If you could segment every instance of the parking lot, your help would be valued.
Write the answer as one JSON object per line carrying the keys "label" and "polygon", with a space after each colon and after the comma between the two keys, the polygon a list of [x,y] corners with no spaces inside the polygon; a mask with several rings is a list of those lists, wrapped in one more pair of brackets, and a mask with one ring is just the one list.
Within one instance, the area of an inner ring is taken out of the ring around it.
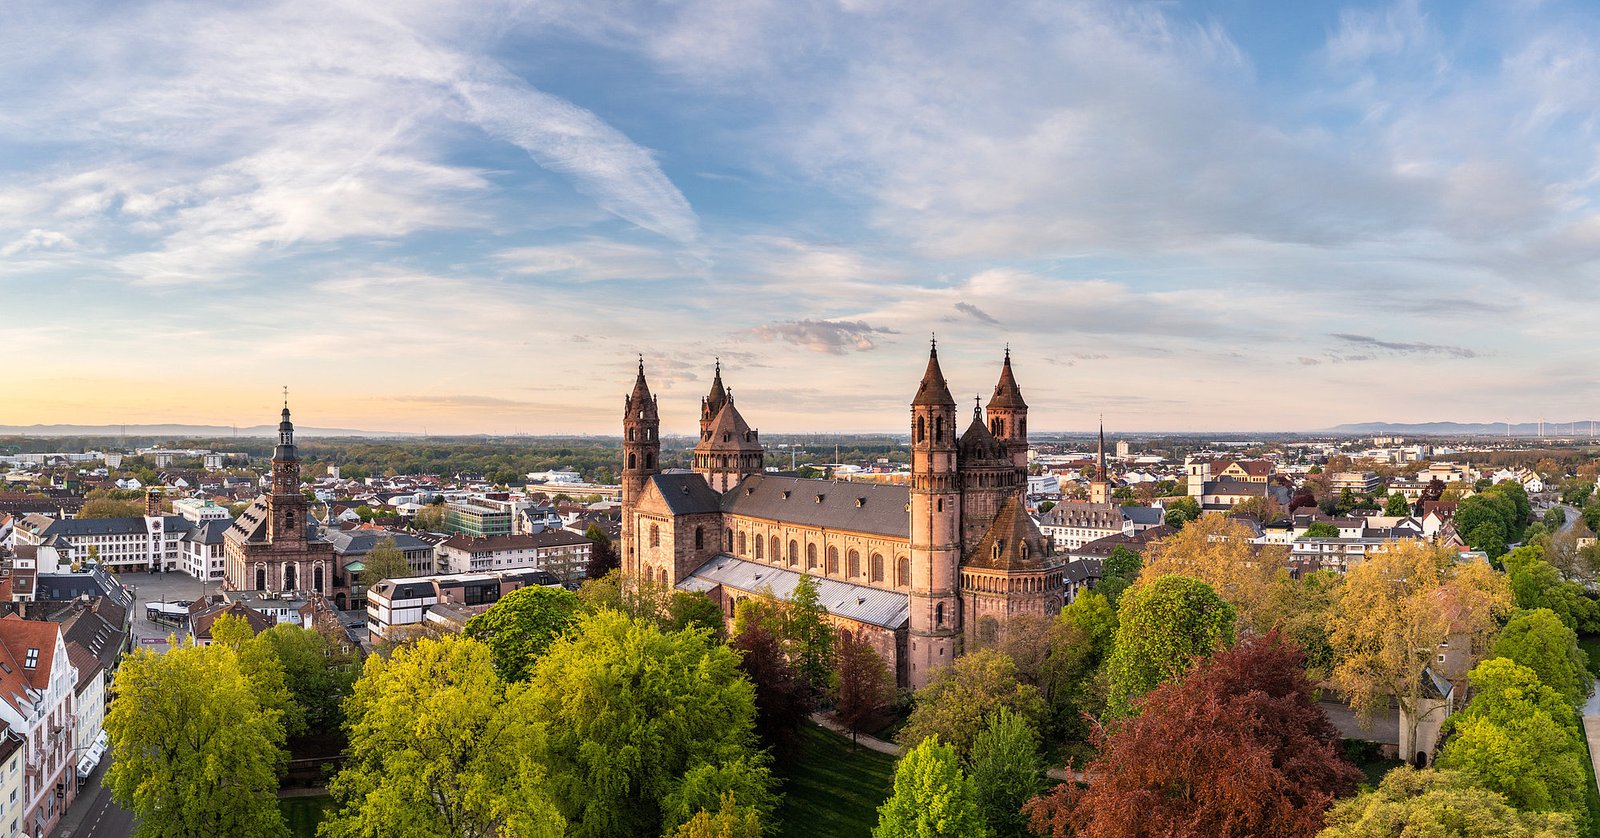
{"label": "parking lot", "polygon": [[153,622],[146,618],[146,605],[153,601],[191,601],[204,595],[214,594],[220,592],[220,581],[204,583],[181,572],[170,572],[163,574],[131,573],[120,574],[116,577],[134,593],[133,641],[135,645],[159,650],[167,648],[167,639],[175,633],[181,639],[187,636],[186,627]]}

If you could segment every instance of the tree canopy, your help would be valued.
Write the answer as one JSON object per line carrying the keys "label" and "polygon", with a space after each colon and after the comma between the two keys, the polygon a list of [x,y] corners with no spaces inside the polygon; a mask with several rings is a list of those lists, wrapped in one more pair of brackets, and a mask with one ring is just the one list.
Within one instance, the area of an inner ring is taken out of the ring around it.
{"label": "tree canopy", "polygon": [[364,568],[361,572],[362,583],[371,586],[388,579],[405,578],[412,575],[412,570],[404,555],[392,537],[385,537],[376,542],[363,559]]}
{"label": "tree canopy", "polygon": [[873,838],[988,838],[991,834],[982,816],[971,781],[962,770],[956,751],[936,738],[928,738],[909,750],[896,765],[892,796],[879,808],[879,820],[872,834]]}
{"label": "tree canopy", "polygon": [[1003,708],[990,717],[986,725],[975,737],[969,762],[969,773],[977,803],[984,820],[997,838],[1021,838],[1030,834],[1023,806],[1042,789],[1044,777],[1039,749],[1039,736],[1026,718]]}
{"label": "tree canopy", "polygon": [[1181,677],[1195,661],[1233,643],[1236,617],[1234,609],[1220,598],[1210,586],[1194,578],[1168,574],[1133,587],[1122,598],[1118,611],[1118,628],[1107,665],[1108,687],[1106,715],[1114,717],[1132,715],[1136,700],[1162,682]]}
{"label": "tree canopy", "polygon": [[1573,705],[1581,705],[1590,694],[1593,677],[1588,671],[1587,658],[1578,645],[1576,633],[1548,609],[1540,608],[1516,612],[1500,632],[1491,651],[1491,656],[1509,659],[1532,670],[1542,683],[1562,694]]}
{"label": "tree canopy", "polygon": [[486,611],[467,620],[464,635],[484,644],[490,652],[497,674],[508,683],[524,681],[533,663],[578,617],[581,607],[578,597],[570,591],[536,585],[523,587],[510,592]]}
{"label": "tree canopy", "polygon": [[1242,523],[1217,513],[1207,513],[1179,532],[1153,545],[1148,552],[1143,573],[1152,578],[1170,573],[1198,579],[1208,585],[1235,610],[1240,628],[1263,633],[1278,623],[1282,613],[1281,599],[1288,583],[1287,550],[1278,546],[1253,545],[1253,532]]}
{"label": "tree canopy", "polygon": [[1399,836],[1428,836],[1432,838],[1480,838],[1487,835],[1502,838],[1576,838],[1578,831],[1567,814],[1522,812],[1508,804],[1504,796],[1480,786],[1459,772],[1401,766],[1386,773],[1377,789],[1337,803],[1327,814],[1327,825],[1319,838],[1395,838]]}
{"label": "tree canopy", "polygon": [[994,649],[981,649],[963,655],[938,672],[927,685],[917,692],[913,712],[896,739],[911,748],[925,740],[935,738],[947,744],[964,757],[969,754],[978,732],[1002,709],[1011,710],[1036,725],[1045,716],[1046,708],[1037,688],[1020,681],[1016,665],[1009,657]]}

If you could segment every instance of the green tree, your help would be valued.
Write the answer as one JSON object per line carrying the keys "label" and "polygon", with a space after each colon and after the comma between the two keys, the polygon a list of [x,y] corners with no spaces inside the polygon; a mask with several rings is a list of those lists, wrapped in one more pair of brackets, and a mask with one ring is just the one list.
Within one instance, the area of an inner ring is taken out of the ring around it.
{"label": "green tree", "polygon": [[1135,712],[1135,701],[1162,682],[1183,676],[1196,660],[1233,643],[1236,617],[1234,609],[1221,599],[1211,587],[1193,578],[1169,574],[1133,588],[1123,597],[1118,610],[1118,628],[1107,668],[1108,686],[1107,715],[1113,718],[1128,716]]}
{"label": "green tree", "polygon": [[1459,770],[1489,789],[1504,794],[1510,804],[1525,811],[1568,813],[1581,830],[1587,825],[1585,786],[1591,780],[1583,762],[1587,757],[1573,707],[1564,696],[1540,682],[1533,670],[1504,658],[1492,658],[1480,664],[1467,676],[1476,694],[1465,710],[1449,719],[1450,736],[1435,763],[1439,768]]}
{"label": "green tree", "polygon": [[97,498],[86,501],[82,508],[76,513],[76,517],[84,519],[97,518],[135,518],[142,517],[144,513],[144,507],[140,502],[132,500],[116,500],[108,498]]}
{"label": "green tree", "polygon": [[738,806],[767,814],[773,806],[769,774],[763,757],[754,749],[755,689],[738,671],[739,655],[698,629],[664,634],[655,623],[605,609],[584,617],[540,657],[515,703],[522,717],[547,723],[551,781],[571,835],[580,838],[668,833],[703,809],[716,808],[724,794],[732,794]]}
{"label": "green tree", "polygon": [[1506,658],[1532,670],[1541,682],[1559,692],[1574,706],[1582,704],[1589,694],[1593,680],[1587,668],[1587,658],[1578,645],[1576,633],[1547,608],[1516,612],[1501,631],[1491,651],[1493,657]]}
{"label": "green tree", "polygon": [[116,801],[135,814],[137,838],[207,838],[223,835],[263,838],[288,835],[277,805],[278,771],[285,765],[284,734],[279,711],[262,707],[232,648],[218,644],[203,647],[181,644],[160,656],[139,649],[123,661],[115,678],[116,701],[111,702],[103,724],[113,744],[113,760],[104,780]]}
{"label": "green tree", "polygon": [[833,684],[834,716],[852,735],[852,743],[869,722],[880,717],[894,699],[895,691],[894,677],[888,666],[867,640],[860,633],[842,632],[836,645],[836,660]]}
{"label": "green tree", "polygon": [[1524,609],[1548,608],[1565,624],[1574,630],[1587,632],[1595,630],[1600,622],[1600,606],[1590,597],[1583,585],[1564,580],[1556,568],[1544,560],[1542,548],[1524,545],[1504,555],[1503,561],[1515,604]]}
{"label": "green tree", "polygon": [[1378,788],[1337,803],[1328,813],[1320,838],[1399,838],[1405,836],[1436,838],[1478,838],[1495,835],[1499,838],[1577,838],[1578,833],[1571,818],[1566,814],[1521,812],[1509,805],[1504,796],[1479,786],[1460,772],[1431,769],[1422,771],[1404,765],[1387,772]]}
{"label": "green tree", "polygon": [[1136,581],[1144,563],[1140,554],[1118,544],[1102,564],[1101,577],[1095,588],[1112,606],[1116,605],[1122,593]]}
{"label": "green tree", "polygon": [[417,511],[411,520],[411,527],[416,530],[426,532],[443,532],[445,516],[445,504],[441,501],[426,505]]}
{"label": "green tree", "polygon": [[598,579],[613,571],[620,569],[620,558],[612,541],[597,524],[590,524],[584,535],[591,542],[590,561],[585,573],[588,579]]}
{"label": "green tree", "polygon": [[1201,512],[1200,504],[1192,497],[1185,496],[1176,498],[1166,503],[1166,511],[1163,518],[1165,524],[1179,530],[1186,524],[1198,518]]}
{"label": "green tree", "polygon": [[762,832],[760,816],[756,811],[738,807],[731,796],[725,794],[716,813],[703,809],[671,834],[671,838],[761,838]]}
{"label": "green tree", "polygon": [[489,650],[497,673],[507,683],[524,681],[535,660],[565,631],[575,622],[581,610],[581,603],[574,593],[556,588],[528,586],[510,592],[486,611],[468,620],[464,629],[465,635],[484,644]]}
{"label": "green tree", "polygon": [[833,649],[836,631],[829,619],[827,607],[821,603],[815,581],[808,575],[801,575],[791,594],[782,633],[792,644],[792,659],[800,673],[819,694],[827,691],[833,663]]}
{"label": "green tree", "polygon": [[371,655],[348,703],[349,758],[329,788],[339,808],[319,828],[323,838],[430,838],[443,835],[487,838],[510,835],[551,838],[563,835],[564,822],[550,797],[543,766],[543,725],[508,702],[486,646],[471,639],[448,635],[439,639],[425,638],[396,650],[390,659]]}
{"label": "green tree", "polygon": [[969,772],[978,805],[986,823],[997,838],[1028,836],[1027,819],[1022,810],[1024,804],[1043,789],[1044,781],[1038,734],[1024,717],[1003,708],[990,718],[986,727],[975,736],[969,763]]}
{"label": "green tree", "polygon": [[280,623],[254,637],[250,644],[264,648],[277,662],[283,674],[283,683],[304,724],[304,729],[312,731],[330,731],[339,729],[343,721],[342,703],[350,693],[354,682],[360,674],[352,657],[335,650],[322,634],[290,623]]}
{"label": "green tree", "polygon": [[1103,660],[1111,649],[1117,627],[1117,615],[1112,603],[1098,590],[1088,590],[1080,593],[1061,610],[1060,619],[1075,626],[1084,636],[1089,643],[1096,658]]}
{"label": "green tree", "polygon": [[994,649],[981,649],[963,655],[936,673],[931,682],[917,692],[913,712],[896,739],[910,748],[927,739],[937,739],[947,743],[961,755],[968,755],[978,732],[1001,710],[1010,710],[1036,725],[1045,717],[1046,708],[1037,688],[1020,680],[1017,666],[1010,657]]}
{"label": "green tree", "polygon": [[1403,494],[1396,492],[1389,496],[1384,508],[1385,515],[1395,517],[1411,515],[1411,505],[1409,501]]}
{"label": "green tree", "polygon": [[873,838],[987,838],[991,835],[977,803],[976,793],[969,778],[963,773],[955,750],[931,737],[908,751],[896,766],[891,797],[879,808],[879,820],[872,834]]}
{"label": "green tree", "polygon": [[222,614],[212,625],[213,641],[234,651],[240,669],[250,683],[257,700],[263,707],[277,712],[287,736],[299,736],[307,731],[308,725],[304,709],[295,700],[288,686],[286,674],[273,646],[255,642],[255,633],[246,620],[233,614]]}
{"label": "green tree", "polygon": [[725,623],[720,606],[703,593],[682,591],[674,591],[668,601],[666,611],[662,620],[664,630],[679,631],[692,627],[703,629],[711,633],[714,638],[722,639],[725,632]]}
{"label": "green tree", "polygon": [[386,537],[377,541],[362,560],[364,565],[361,575],[362,582],[370,586],[388,579],[406,578],[414,574],[403,553],[392,537]]}
{"label": "green tree", "polygon": [[1324,538],[1338,538],[1340,533],[1338,527],[1329,522],[1315,521],[1308,525],[1300,537],[1301,539]]}

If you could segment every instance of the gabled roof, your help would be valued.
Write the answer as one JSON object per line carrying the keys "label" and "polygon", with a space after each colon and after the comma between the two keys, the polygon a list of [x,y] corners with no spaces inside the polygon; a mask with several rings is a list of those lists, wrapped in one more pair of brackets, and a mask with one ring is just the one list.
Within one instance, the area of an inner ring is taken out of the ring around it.
{"label": "gabled roof", "polygon": [[216,605],[198,613],[191,613],[190,620],[193,634],[202,639],[210,639],[212,628],[216,620],[225,615],[230,615],[243,618],[255,634],[271,628],[276,623],[273,618],[247,606],[243,602],[235,601],[226,604]]}
{"label": "gabled roof", "polygon": [[773,521],[875,534],[909,540],[909,487],[901,486],[763,475],[750,475],[721,497],[721,510],[726,513]]}
{"label": "gabled roof", "polygon": [[695,473],[665,473],[652,475],[649,483],[661,496],[671,513],[676,516],[717,512],[721,509],[723,498],[705,482],[703,475]]}
{"label": "gabled roof", "polygon": [[[62,633],[59,624],[44,621],[26,620],[14,613],[0,619],[0,642],[7,646],[14,657],[21,663],[23,675],[35,690],[47,691],[55,662],[56,643]],[[37,655],[32,654],[32,650],[37,650]],[[28,666],[31,658],[34,665]]]}

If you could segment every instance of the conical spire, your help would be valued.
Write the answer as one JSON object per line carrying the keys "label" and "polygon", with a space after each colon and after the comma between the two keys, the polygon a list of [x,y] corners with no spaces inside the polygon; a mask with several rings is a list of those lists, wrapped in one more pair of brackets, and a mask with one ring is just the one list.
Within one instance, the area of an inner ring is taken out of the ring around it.
{"label": "conical spire", "polygon": [[646,378],[642,356],[640,354],[636,379],[631,395],[626,400],[625,418],[633,417],[654,416],[656,409],[655,401],[651,394]]}
{"label": "conical spire", "polygon": [[1099,424],[1099,432],[1098,453],[1099,475],[1101,481],[1109,481],[1109,475],[1106,464],[1105,453],[1105,440],[1103,416],[1101,414]]}
{"label": "conical spire", "polygon": [[725,388],[720,375],[720,359],[717,359],[714,370],[714,378],[708,394],[703,403],[703,419],[713,419],[729,399],[729,393]]}
{"label": "conical spire", "polygon": [[955,402],[949,390],[938,361],[936,339],[931,345],[928,365],[912,405],[933,405],[955,407]]}
{"label": "conical spire", "polygon": [[1008,345],[1005,351],[1003,366],[1000,377],[988,406],[990,408],[1003,408],[1026,409],[1027,407],[1013,374]]}

